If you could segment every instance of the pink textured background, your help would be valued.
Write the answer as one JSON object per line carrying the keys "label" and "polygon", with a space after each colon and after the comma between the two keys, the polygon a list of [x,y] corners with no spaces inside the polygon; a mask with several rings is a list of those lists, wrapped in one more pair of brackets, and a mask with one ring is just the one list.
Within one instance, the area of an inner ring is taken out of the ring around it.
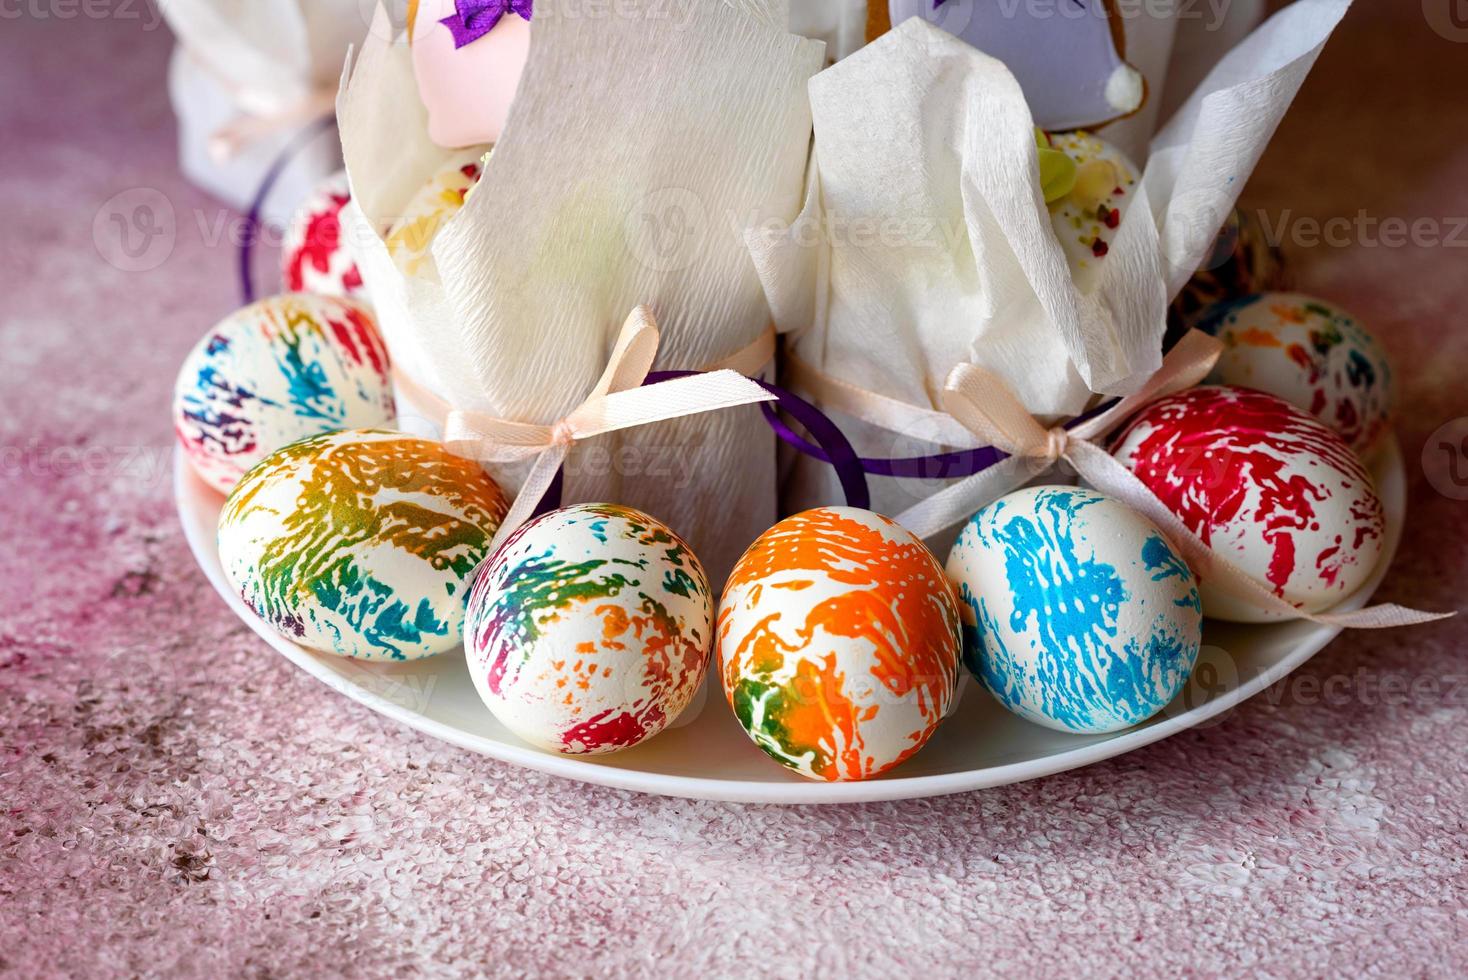
{"label": "pink textured background", "polygon": [[[1460,974],[1467,970],[1468,619],[1409,631],[1343,637],[1285,685],[1235,711],[1227,720],[1102,765],[1012,788],[905,804],[800,810],[696,803],[593,789],[496,764],[399,728],[322,687],[269,651],[216,598],[187,554],[167,487],[169,389],[177,364],[200,333],[235,304],[231,248],[206,243],[218,206],[178,178],[163,81],[169,37],[134,20],[8,16],[0,33],[0,541],[0,971],[12,973],[403,972],[435,966],[514,973],[663,973],[757,967],[776,975],[922,970],[1059,974],[1161,969],[1189,972]],[[1449,218],[1468,215],[1468,46],[1432,34],[1417,2],[1359,2],[1290,116],[1246,198],[1272,215]],[[1468,233],[1453,247],[1289,247],[1305,286],[1350,307],[1379,332],[1400,370],[1402,439],[1411,467],[1412,524],[1384,597],[1437,609],[1459,607],[1468,577],[1468,504],[1434,492],[1417,461],[1430,432],[1468,411]],[[179,214],[177,250],[158,271],[130,275],[103,263],[93,245],[92,217],[112,194],[137,186],[162,190]]]}

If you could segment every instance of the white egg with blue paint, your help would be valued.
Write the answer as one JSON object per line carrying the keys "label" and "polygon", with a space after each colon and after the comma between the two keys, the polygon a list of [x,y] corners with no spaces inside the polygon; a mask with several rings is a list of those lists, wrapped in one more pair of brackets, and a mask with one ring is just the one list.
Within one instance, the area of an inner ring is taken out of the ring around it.
{"label": "white egg with blue paint", "polygon": [[1160,712],[1183,689],[1197,660],[1202,638],[1202,609],[1195,575],[1155,525],[1119,501],[1085,488],[1045,486],[1019,490],[980,510],[964,528],[948,559],[947,573],[959,597],[964,623],[964,658],[970,670],[1006,708],[1031,721],[1061,731],[1090,734],[1113,732],[1139,724]]}

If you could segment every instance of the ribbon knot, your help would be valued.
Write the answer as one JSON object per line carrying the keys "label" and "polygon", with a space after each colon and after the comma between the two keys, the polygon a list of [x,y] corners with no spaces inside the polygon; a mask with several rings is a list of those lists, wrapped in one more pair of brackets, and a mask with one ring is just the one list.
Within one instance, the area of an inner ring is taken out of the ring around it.
{"label": "ribbon knot", "polygon": [[549,425],[510,420],[467,410],[449,410],[445,421],[443,441],[452,453],[484,463],[513,464],[533,460],[532,467],[491,545],[491,554],[532,515],[576,442],[612,432],[731,407],[773,401],[778,397],[736,371],[725,369],[644,385],[656,357],[660,339],[654,318],[646,307],[637,307],[625,321],[603,373],[583,402],[561,419]]}
{"label": "ribbon knot", "polygon": [[1311,614],[1301,611],[1214,551],[1100,444],[1147,403],[1199,384],[1212,370],[1223,348],[1217,339],[1193,330],[1166,356],[1160,369],[1137,391],[1103,413],[1070,427],[1045,427],[1030,414],[1000,375],[976,365],[960,365],[951,373],[942,396],[946,411],[976,438],[1008,455],[1002,462],[949,487],[898,516],[897,521],[924,539],[965,521],[980,508],[1042,474],[1063,458],[1086,483],[1146,516],[1169,537],[1198,576],[1231,595],[1283,619],[1301,619],[1341,628],[1379,628],[1422,623],[1446,617],[1387,604],[1350,612]]}
{"label": "ribbon knot", "polygon": [[568,420],[562,419],[553,426],[550,437],[551,446],[564,447],[571,445],[576,440],[576,431],[574,425]]}
{"label": "ribbon knot", "polygon": [[1047,438],[1043,458],[1048,462],[1053,464],[1064,457],[1068,449],[1070,438],[1068,431],[1061,427],[1051,427],[1047,432]]}

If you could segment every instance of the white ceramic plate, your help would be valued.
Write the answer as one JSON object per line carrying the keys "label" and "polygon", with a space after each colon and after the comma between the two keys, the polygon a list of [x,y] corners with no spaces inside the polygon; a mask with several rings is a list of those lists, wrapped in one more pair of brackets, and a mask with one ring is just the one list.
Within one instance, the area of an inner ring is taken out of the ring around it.
{"label": "white ceramic plate", "polygon": [[[976,683],[966,683],[957,709],[920,753],[885,777],[861,783],[815,783],[794,776],[768,758],[746,736],[720,694],[700,699],[678,726],[633,749],[605,757],[575,758],[546,754],[523,743],[503,728],[480,702],[461,655],[453,654],[402,665],[367,664],[308,651],[279,636],[244,605],[224,579],[216,547],[216,525],[223,498],[195,476],[180,454],[175,454],[175,494],[186,537],[202,569],[233,611],[279,653],[333,689],[385,715],[432,736],[503,761],[586,782],[663,795],[755,803],[844,803],[925,797],[985,788],[1036,778],[1113,757],[1215,719],[1299,667],[1337,635],[1340,630],[1301,622],[1256,627],[1208,622],[1200,662],[1187,689],[1157,718],[1133,730],[1106,736],[1072,736],[1031,724],[1007,712]],[[1405,511],[1405,473],[1398,445],[1392,440],[1373,456],[1372,467],[1389,518],[1383,562],[1364,589],[1342,608],[1358,608],[1367,602],[1385,574],[1398,545]]]}

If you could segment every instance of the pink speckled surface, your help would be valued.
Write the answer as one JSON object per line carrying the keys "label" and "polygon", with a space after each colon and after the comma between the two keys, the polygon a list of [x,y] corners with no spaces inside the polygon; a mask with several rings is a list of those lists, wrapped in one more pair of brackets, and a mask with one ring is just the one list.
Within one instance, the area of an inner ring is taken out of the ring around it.
{"label": "pink speckled surface", "polygon": [[[295,671],[229,614],[190,561],[167,484],[169,388],[176,366],[202,330],[234,306],[231,248],[210,242],[218,206],[179,180],[163,83],[169,38],[135,20],[8,16],[0,33],[0,454],[0,971],[14,975],[368,973],[669,974],[758,967],[775,976],[933,973],[1081,975],[1154,969],[1190,973],[1461,975],[1468,970],[1468,738],[1468,619],[1397,633],[1346,636],[1292,679],[1212,726],[1085,770],[995,791],[903,804],[798,810],[694,803],[589,788],[496,764],[398,728]],[[1468,215],[1468,102],[1461,96],[1468,46],[1432,34],[1417,2],[1359,2],[1290,116],[1247,196],[1273,218],[1355,216],[1448,219]],[[1436,609],[1461,606],[1468,569],[1468,503],[1435,492],[1417,461],[1431,432],[1468,411],[1468,231],[1455,247],[1288,246],[1303,287],[1339,301],[1377,329],[1398,366],[1412,495],[1411,526],[1383,598]],[[156,271],[126,274],[103,262],[93,244],[93,217],[110,196],[135,186],[159,189],[177,212],[178,244]]]}

